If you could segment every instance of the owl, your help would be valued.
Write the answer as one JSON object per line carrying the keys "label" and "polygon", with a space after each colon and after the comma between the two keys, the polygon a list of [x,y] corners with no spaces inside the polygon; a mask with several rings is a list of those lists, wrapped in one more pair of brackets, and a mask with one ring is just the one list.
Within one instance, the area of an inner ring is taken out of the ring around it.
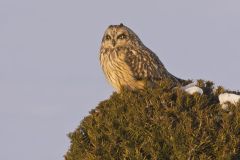
{"label": "owl", "polygon": [[172,80],[173,84],[178,85],[179,83],[178,79],[167,71],[163,64],[159,59],[156,54],[149,49],[144,45],[140,39],[130,28],[126,26],[121,23],[120,25],[110,25],[106,30],[103,36],[100,51],[100,64],[105,75],[110,84],[115,88],[118,93],[125,89],[130,90],[141,90],[150,87],[154,87],[158,85],[161,80]]}

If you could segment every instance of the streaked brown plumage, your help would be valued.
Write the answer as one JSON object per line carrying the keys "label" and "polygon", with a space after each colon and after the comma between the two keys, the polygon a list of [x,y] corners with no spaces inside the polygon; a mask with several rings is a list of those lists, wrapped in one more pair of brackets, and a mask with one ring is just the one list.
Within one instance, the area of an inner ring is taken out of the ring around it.
{"label": "streaked brown plumage", "polygon": [[174,84],[178,85],[179,83],[176,77],[171,74],[167,71],[162,63],[156,55],[142,43],[138,36],[129,28],[121,24],[119,25],[110,25],[105,32],[102,40],[100,52],[100,63],[104,73],[107,79],[114,88],[119,92],[123,89],[135,90],[139,89],[143,89],[146,87],[153,87],[158,84],[158,82],[162,80],[167,79],[171,80]]}

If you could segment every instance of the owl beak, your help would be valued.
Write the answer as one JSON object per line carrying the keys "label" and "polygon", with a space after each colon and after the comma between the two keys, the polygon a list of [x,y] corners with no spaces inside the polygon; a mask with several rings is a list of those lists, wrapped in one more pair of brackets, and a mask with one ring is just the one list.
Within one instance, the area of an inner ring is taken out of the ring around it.
{"label": "owl beak", "polygon": [[116,41],[114,40],[112,40],[112,42],[113,48],[116,44]]}

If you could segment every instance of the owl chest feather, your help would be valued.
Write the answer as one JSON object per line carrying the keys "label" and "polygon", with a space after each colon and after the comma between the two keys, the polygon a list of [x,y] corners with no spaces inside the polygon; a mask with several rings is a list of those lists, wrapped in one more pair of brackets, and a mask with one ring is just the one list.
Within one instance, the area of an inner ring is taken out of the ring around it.
{"label": "owl chest feather", "polygon": [[120,50],[109,50],[101,54],[100,59],[102,68],[108,81],[112,84],[111,85],[119,91],[123,88],[125,88],[125,87],[134,89],[136,84],[136,81],[134,77],[133,78],[133,74],[129,67],[125,61],[125,57],[126,53],[125,53],[124,49]]}

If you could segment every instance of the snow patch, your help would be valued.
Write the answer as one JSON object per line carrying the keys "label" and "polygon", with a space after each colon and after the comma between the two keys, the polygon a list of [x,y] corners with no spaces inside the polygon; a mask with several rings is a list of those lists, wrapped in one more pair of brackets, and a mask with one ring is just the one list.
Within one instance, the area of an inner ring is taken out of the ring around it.
{"label": "snow patch", "polygon": [[203,91],[200,87],[194,86],[192,87],[191,87],[184,89],[187,93],[192,94],[196,93],[203,94]]}
{"label": "snow patch", "polygon": [[199,87],[195,86],[197,85],[197,82],[192,82],[194,83],[191,83],[187,85],[182,87],[182,91],[183,90],[188,93],[191,94],[197,93],[202,94],[203,94],[203,90]]}
{"label": "snow patch", "polygon": [[218,98],[219,98],[220,104],[222,105],[222,109],[227,110],[228,110],[228,105],[226,104],[227,102],[231,103],[235,105],[236,104],[240,101],[240,95],[233,94],[229,93],[222,93],[224,94],[220,94]]}
{"label": "snow patch", "polygon": [[193,82],[187,85],[182,87],[183,91],[184,90],[191,87],[195,87],[197,85],[197,81]]}

